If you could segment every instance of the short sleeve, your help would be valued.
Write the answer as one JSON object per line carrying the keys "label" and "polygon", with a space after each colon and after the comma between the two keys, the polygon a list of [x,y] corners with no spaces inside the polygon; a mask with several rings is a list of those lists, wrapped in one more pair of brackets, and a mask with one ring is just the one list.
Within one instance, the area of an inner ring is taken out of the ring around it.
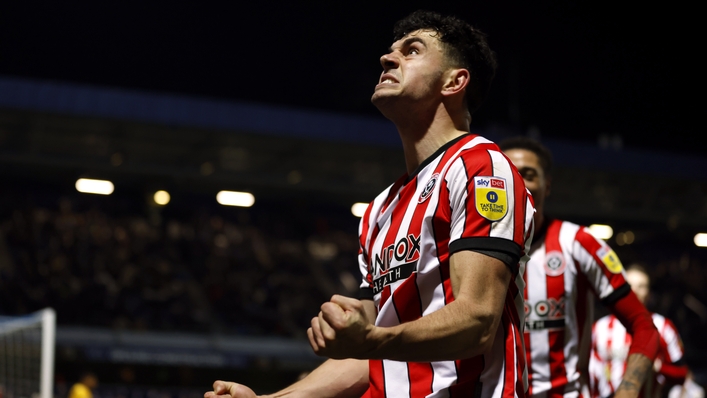
{"label": "short sleeve", "polygon": [[683,355],[683,344],[675,326],[669,319],[665,319],[665,323],[660,331],[661,337],[665,344],[667,357],[668,357],[670,362],[675,363],[682,359]]}
{"label": "short sleeve", "polygon": [[524,253],[524,244],[527,237],[526,233],[532,226],[533,206],[521,177],[510,161],[499,151],[485,148],[470,150],[459,156],[451,166],[445,176],[444,183],[449,195],[450,238],[449,249],[450,253],[462,250],[471,250],[493,255],[503,260],[510,266],[516,267],[519,259]]}
{"label": "short sleeve", "polygon": [[614,303],[619,299],[627,295],[630,291],[630,287],[626,282],[624,274],[624,269],[619,258],[610,246],[600,239],[591,234],[586,227],[580,227],[575,237],[573,255],[578,264],[581,271],[587,278],[588,281],[604,305],[609,305]]}

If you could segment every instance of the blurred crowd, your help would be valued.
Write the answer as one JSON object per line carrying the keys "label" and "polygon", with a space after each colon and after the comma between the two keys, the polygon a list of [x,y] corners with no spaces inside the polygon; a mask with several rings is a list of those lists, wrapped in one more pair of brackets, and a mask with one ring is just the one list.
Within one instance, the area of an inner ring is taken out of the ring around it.
{"label": "blurred crowd", "polygon": [[[358,221],[345,208],[327,212],[318,204],[260,203],[249,210],[196,204],[178,207],[147,205],[117,205],[119,199],[92,198],[86,195],[44,195],[40,200],[29,193],[3,197],[0,212],[0,313],[7,315],[22,314],[50,306],[57,310],[59,324],[107,327],[121,329],[220,332],[302,338],[319,305],[335,293],[356,296],[359,285],[356,234]],[[702,358],[707,354],[707,344],[701,335],[707,325],[707,268],[704,261],[705,255],[693,247],[689,249],[647,242],[621,247],[614,245],[626,265],[639,258],[651,274],[652,292],[646,307],[672,319],[685,341],[686,359],[707,368]]]}
{"label": "blurred crowd", "polygon": [[302,217],[300,209],[276,208],[247,209],[194,207],[170,212],[155,206],[139,209],[111,206],[109,210],[83,198],[63,196],[40,204],[19,196],[11,207],[6,205],[0,223],[0,314],[22,314],[48,307],[56,308],[59,324],[145,330],[220,331],[234,333],[301,337],[321,304],[334,293],[355,294],[358,287],[356,256],[358,249],[355,226],[349,230],[334,229],[330,219]]}

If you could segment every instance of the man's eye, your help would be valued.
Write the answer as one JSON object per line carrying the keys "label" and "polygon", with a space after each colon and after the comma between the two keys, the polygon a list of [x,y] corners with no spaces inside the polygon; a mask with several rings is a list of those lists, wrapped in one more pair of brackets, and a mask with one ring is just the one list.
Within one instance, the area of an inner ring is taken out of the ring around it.
{"label": "man's eye", "polygon": [[536,174],[534,171],[530,170],[521,170],[520,173],[523,178],[524,179],[530,181],[534,180],[536,176]]}
{"label": "man's eye", "polygon": [[411,48],[408,53],[410,55],[415,54],[419,54],[419,50],[414,48]]}

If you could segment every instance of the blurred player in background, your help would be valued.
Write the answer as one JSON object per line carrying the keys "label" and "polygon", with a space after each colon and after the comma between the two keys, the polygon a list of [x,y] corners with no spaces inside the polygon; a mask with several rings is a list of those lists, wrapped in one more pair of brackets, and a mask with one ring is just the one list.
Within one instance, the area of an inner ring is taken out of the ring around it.
{"label": "blurred player in background", "polygon": [[[304,397],[358,397],[365,393],[371,397],[523,397],[526,388],[522,347],[522,272],[532,233],[533,206],[519,173],[493,142],[469,133],[471,115],[482,103],[495,72],[495,58],[482,33],[458,19],[427,12],[416,12],[395,24],[393,46],[379,59],[384,69],[371,100],[395,124],[402,139],[407,172],[369,205],[359,227],[362,300],[336,296],[322,307],[307,333],[314,352],[332,358],[303,379],[273,396]],[[217,381],[205,398],[254,397],[253,390],[235,383]]]}
{"label": "blurred player in background", "polygon": [[535,223],[536,227],[525,273],[525,345],[531,396],[554,398],[579,396],[582,390],[586,391],[594,295],[628,328],[634,339],[628,351],[629,357],[622,384],[616,389],[616,397],[636,397],[658,352],[658,335],[648,312],[631,290],[624,277],[623,267],[613,250],[603,241],[594,237],[586,228],[569,222],[544,217],[544,200],[550,195],[552,178],[552,157],[549,150],[536,141],[526,137],[517,137],[502,141],[499,146],[519,170],[534,199],[536,208]]}
{"label": "blurred player in background", "polygon": [[79,381],[72,386],[69,392],[68,398],[93,398],[93,391],[98,385],[98,378],[93,372],[87,371],[81,374]]}
{"label": "blurred player in background", "polygon": [[[626,365],[627,354],[632,341],[631,337],[623,326],[614,315],[608,315],[598,320],[594,325],[592,333],[592,352],[590,362],[590,390],[593,397],[608,397],[614,394],[621,383]],[[689,370],[682,359],[683,355],[682,343],[676,328],[671,321],[661,315],[653,313],[652,320],[660,334],[660,349],[658,357],[654,363],[654,374],[644,387],[641,394],[645,398],[658,398],[662,396],[663,386],[682,385]],[[632,289],[641,303],[645,303],[650,291],[650,279],[644,268],[638,265],[632,265],[626,269],[626,278]]]}
{"label": "blurred player in background", "polygon": [[688,372],[685,382],[681,385],[676,385],[671,388],[667,396],[669,398],[705,398],[705,389],[694,381],[692,372]]}

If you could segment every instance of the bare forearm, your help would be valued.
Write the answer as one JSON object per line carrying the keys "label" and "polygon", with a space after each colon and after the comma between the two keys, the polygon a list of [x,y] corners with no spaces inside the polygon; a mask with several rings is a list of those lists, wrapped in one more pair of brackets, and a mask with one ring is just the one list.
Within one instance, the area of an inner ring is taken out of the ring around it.
{"label": "bare forearm", "polygon": [[499,322],[502,308],[492,310],[484,309],[467,301],[457,300],[435,312],[411,322],[388,328],[373,328],[368,337],[373,342],[372,351],[368,353],[368,357],[375,359],[389,359],[401,361],[422,362],[445,360],[453,360],[467,358],[481,354],[491,347]]}
{"label": "bare forearm", "polygon": [[383,358],[403,361],[422,362],[470,358],[486,352],[492,346],[494,337],[501,319],[509,281],[511,277],[508,267],[499,260],[472,251],[462,251],[454,254],[451,259],[450,274],[455,300],[440,309],[414,321],[388,328],[373,328],[370,338],[377,343],[369,358],[379,359]]}
{"label": "bare forearm", "polygon": [[291,398],[330,398],[339,397],[343,398],[354,397],[358,398],[365,392],[368,386],[368,361],[351,359],[341,360],[333,360],[329,359],[310,373],[307,377],[280,391],[273,394],[262,396],[266,398],[286,397]]}
{"label": "bare forearm", "polygon": [[648,377],[652,368],[653,362],[645,356],[641,354],[633,354],[628,357],[626,369],[621,383],[616,391],[615,398],[632,398],[637,397],[644,383]]}
{"label": "bare forearm", "polygon": [[330,302],[324,303],[318,316],[312,319],[311,326],[307,331],[310,344],[316,354],[333,358],[383,359],[413,362],[426,362],[444,360],[455,360],[473,357],[489,350],[503,314],[508,285],[512,275],[508,267],[498,259],[471,251],[462,251],[454,254],[450,260],[450,279],[455,300],[439,309],[413,321],[390,327],[373,326],[376,310],[374,303],[369,300],[362,301],[335,295]]}

